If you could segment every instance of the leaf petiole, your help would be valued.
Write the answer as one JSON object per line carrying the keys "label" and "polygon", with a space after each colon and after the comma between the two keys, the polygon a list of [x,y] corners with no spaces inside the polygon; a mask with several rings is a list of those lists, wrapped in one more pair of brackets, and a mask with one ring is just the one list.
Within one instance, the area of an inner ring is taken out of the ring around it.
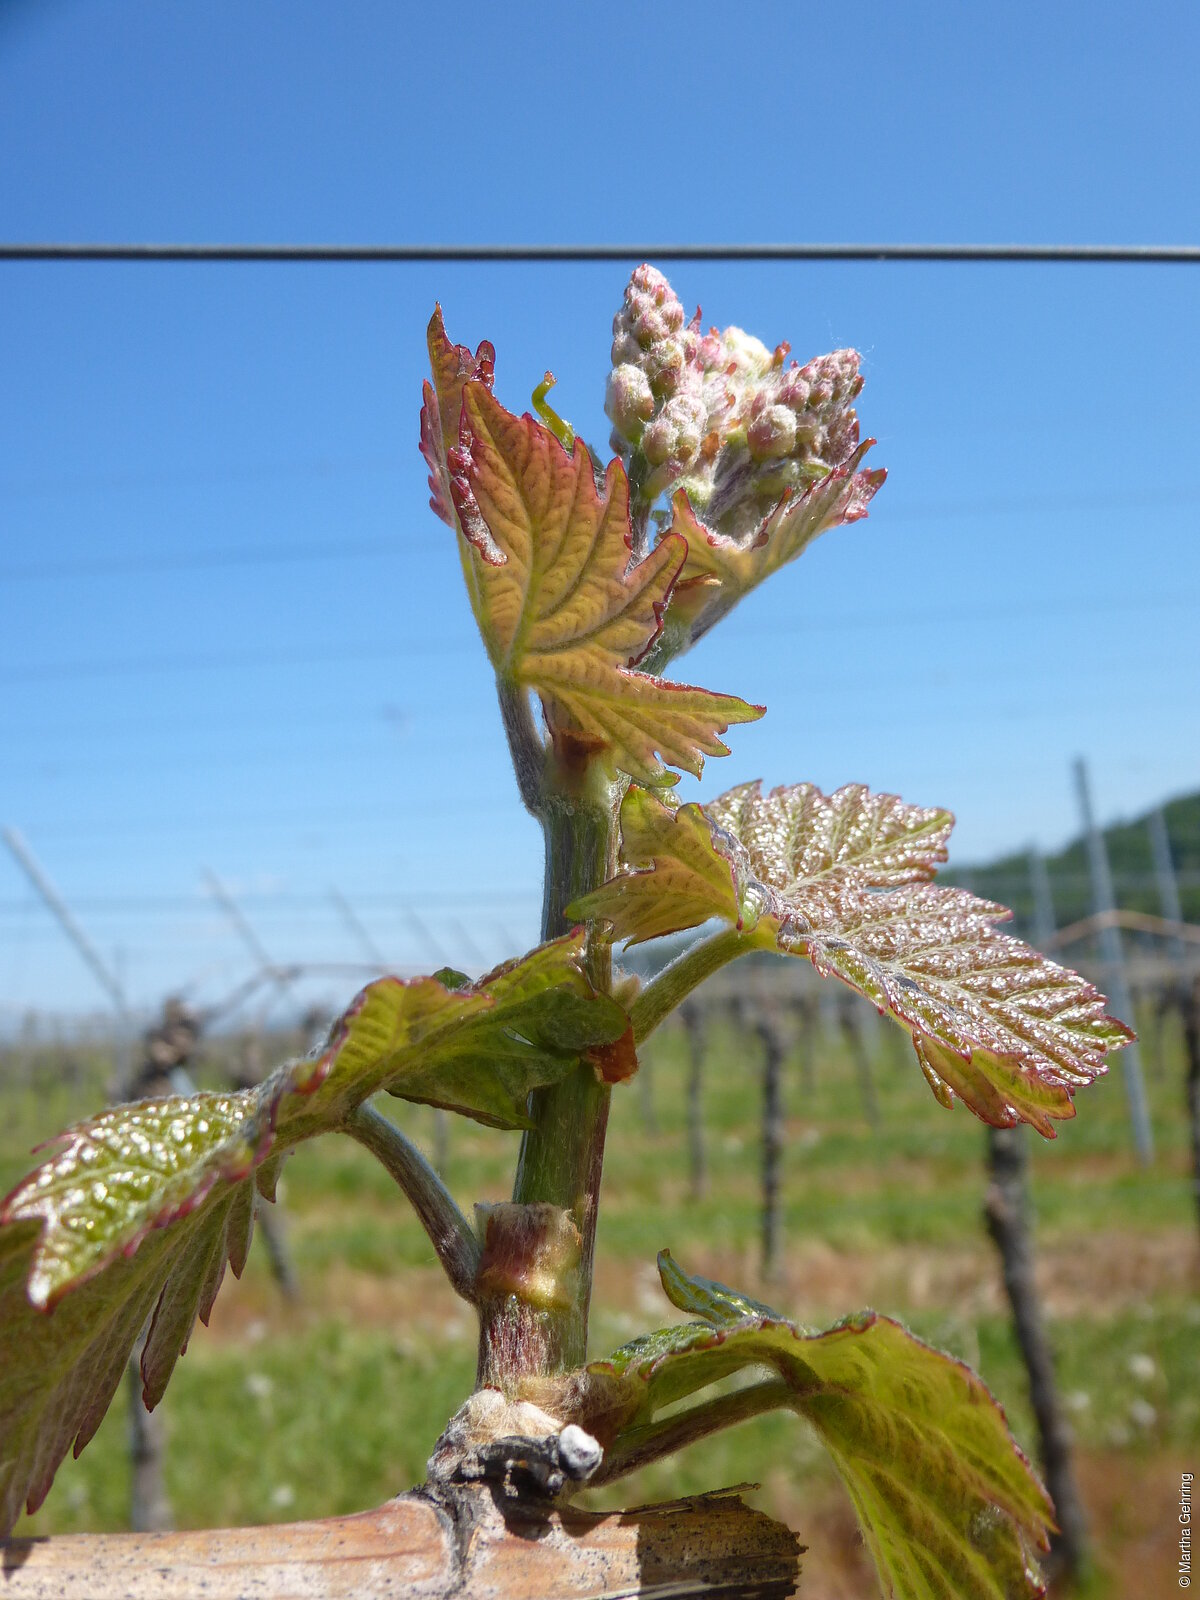
{"label": "leaf petiole", "polygon": [[473,1305],[477,1301],[476,1280],[481,1250],[475,1231],[432,1166],[395,1124],[366,1103],[356,1108],[343,1122],[343,1130],[377,1157],[410,1200],[456,1293]]}
{"label": "leaf petiole", "polygon": [[753,948],[752,937],[733,927],[724,927],[719,932],[698,941],[657,974],[640,992],[628,1010],[636,1043],[641,1044],[654,1030],[686,997],[696,987],[722,966]]}
{"label": "leaf petiole", "polygon": [[772,1410],[792,1406],[793,1392],[787,1381],[777,1378],[762,1381],[727,1394],[703,1401],[665,1419],[632,1428],[620,1435],[609,1448],[599,1469],[590,1481],[593,1486],[616,1480],[716,1432]]}
{"label": "leaf petiole", "polygon": [[498,701],[520,796],[527,810],[534,816],[539,816],[546,759],[545,744],[535,724],[527,690],[497,675]]}

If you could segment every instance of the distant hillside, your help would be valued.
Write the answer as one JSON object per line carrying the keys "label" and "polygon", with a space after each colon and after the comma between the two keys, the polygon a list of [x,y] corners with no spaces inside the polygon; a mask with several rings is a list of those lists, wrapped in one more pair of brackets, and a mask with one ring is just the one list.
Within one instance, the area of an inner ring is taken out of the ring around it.
{"label": "distant hillside", "polygon": [[[1161,915],[1161,909],[1146,814],[1104,830],[1116,897],[1120,908]],[[975,867],[960,867],[939,875],[943,880],[966,885],[978,894],[1013,908],[1019,931],[1028,937],[1032,934],[1033,900],[1028,856],[1023,853]],[[1200,791],[1168,801],[1163,807],[1184,917],[1189,922],[1200,923]],[[1057,924],[1060,928],[1087,916],[1093,910],[1085,844],[1081,835],[1056,854],[1045,858]]]}

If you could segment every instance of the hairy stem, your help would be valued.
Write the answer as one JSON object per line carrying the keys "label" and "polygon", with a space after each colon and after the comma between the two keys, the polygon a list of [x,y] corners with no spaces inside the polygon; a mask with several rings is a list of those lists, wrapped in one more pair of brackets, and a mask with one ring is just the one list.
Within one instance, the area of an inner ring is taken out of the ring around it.
{"label": "hairy stem", "polygon": [[630,546],[632,562],[637,563],[643,560],[649,552],[650,544],[649,520],[655,496],[647,494],[644,484],[646,469],[644,458],[638,452],[631,466],[629,480]]}
{"label": "hairy stem", "polygon": [[474,1230],[433,1168],[394,1123],[368,1105],[361,1105],[343,1122],[343,1130],[375,1155],[403,1190],[413,1206],[455,1291],[468,1302],[475,1303],[480,1247]]}
{"label": "hairy stem", "polygon": [[578,1313],[581,1235],[567,1212],[554,1204],[531,1202],[476,1206],[482,1250],[476,1282],[481,1327],[476,1383],[513,1391],[528,1374],[549,1372],[561,1365],[564,1329]]}
{"label": "hairy stem", "polygon": [[[581,1241],[581,1264],[577,1287],[569,1304],[554,1314],[556,1341],[551,1364],[564,1367],[579,1365],[586,1357],[587,1322],[601,1173],[611,1091],[586,1063],[557,1083],[531,1093],[529,1109],[532,1126],[523,1137],[513,1197],[520,1204],[545,1203],[564,1209],[577,1227]],[[554,770],[541,806],[546,852],[542,939],[556,938],[571,926],[565,909],[576,897],[591,891],[615,872],[621,787],[590,766],[577,775]],[[588,945],[588,976],[596,989],[607,992],[611,986],[611,957],[608,942],[594,937]]]}
{"label": "hairy stem", "polygon": [[519,793],[525,808],[536,815],[540,804],[542,779],[546,761],[545,743],[536,727],[527,691],[497,678],[497,690],[503,725],[506,733]]}
{"label": "hairy stem", "polygon": [[772,1410],[789,1406],[794,1398],[790,1386],[781,1379],[772,1379],[705,1401],[663,1420],[628,1430],[611,1445],[600,1467],[590,1481],[593,1486],[622,1477],[718,1431]]}
{"label": "hairy stem", "polygon": [[638,994],[630,1009],[635,1041],[640,1044],[684,999],[688,994],[715,971],[751,948],[749,938],[735,928],[726,928],[707,938],[698,941],[666,967]]}

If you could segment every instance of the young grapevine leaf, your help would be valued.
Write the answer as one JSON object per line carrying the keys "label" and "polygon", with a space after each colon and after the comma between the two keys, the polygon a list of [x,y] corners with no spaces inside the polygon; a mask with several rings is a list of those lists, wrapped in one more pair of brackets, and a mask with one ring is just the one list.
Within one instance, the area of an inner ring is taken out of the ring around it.
{"label": "young grapevine leaf", "polygon": [[836,975],[909,1030],[926,1079],[943,1105],[957,1094],[980,1118],[999,1127],[1023,1120],[1053,1138],[1053,1120],[1073,1117],[1072,1092],[1105,1070],[1104,1055],[1129,1041],[1130,1031],[1105,1013],[1103,996],[1077,974],[1054,963],[995,926],[1010,915],[1005,908],[929,881],[945,857],[952,816],[850,785],[827,797],[810,784],[781,788],[764,795],[759,784],[742,785],[705,806],[672,807],[632,790],[621,813],[625,871],[573,905],[572,915],[607,918],[618,936],[635,942],[721,918],[742,932],[743,950],[770,949],[807,957],[822,976]]}
{"label": "young grapevine leaf", "polygon": [[[469,999],[481,1001],[431,1036],[415,1056],[401,1035],[383,1053],[380,1066],[389,1074],[381,1086],[396,1096],[457,1111],[487,1125],[511,1129],[528,1127],[526,1104],[529,1091],[559,1080],[585,1055],[617,1045],[629,1029],[628,1015],[617,1001],[594,990],[584,971],[585,934],[579,929],[491,972],[469,988]],[[403,1009],[403,998],[390,990],[379,994],[380,1007],[375,1024],[355,1017],[350,1030],[362,1029],[367,1055],[375,1048],[376,1026],[388,1031],[393,1008]],[[369,995],[389,983],[402,990],[401,980],[381,980],[363,992]]]}
{"label": "young grapevine leaf", "polygon": [[739,699],[667,681],[633,669],[661,632],[663,610],[688,550],[682,537],[669,535],[631,569],[628,485],[621,463],[613,462],[598,488],[588,452],[579,439],[569,455],[550,431],[529,416],[516,417],[500,406],[483,383],[469,382],[463,390],[461,447],[451,458],[453,499],[464,535],[474,548],[470,578],[476,615],[492,663],[502,683],[539,694],[553,736],[588,751],[603,752],[609,764],[643,783],[658,784],[668,779],[664,760],[698,774],[704,756],[728,753],[718,736],[731,723],[750,721],[763,713]]}
{"label": "young grapevine leaf", "polygon": [[115,1392],[136,1340],[150,1317],[141,1370],[147,1404],[157,1403],[198,1315],[206,1322],[228,1262],[241,1273],[257,1203],[255,1176],[271,1146],[271,1097],[254,1090],[116,1108],[62,1136],[56,1154],[11,1194],[0,1213],[0,1464],[0,1536],[9,1533],[23,1503],[36,1510],[72,1440],[77,1455],[94,1434]]}
{"label": "young grapevine leaf", "polygon": [[[379,979],[366,987],[331,1031],[328,1044],[313,1056],[282,1066],[259,1086],[236,1093],[170,1097],[113,1108],[59,1136],[53,1156],[16,1187],[0,1208],[2,1223],[43,1220],[28,1287],[33,1304],[49,1309],[66,1290],[100,1271],[120,1252],[132,1253],[153,1230],[192,1223],[210,1195],[242,1180],[304,1139],[338,1128],[352,1110],[378,1091],[453,1110],[495,1127],[525,1127],[528,1090],[560,1079],[590,1051],[619,1041],[629,1022],[619,1003],[592,989],[583,967],[584,935],[577,930],[461,989],[450,989],[434,978]],[[245,1250],[240,1245],[230,1250],[235,1266]]]}
{"label": "young grapevine leaf", "polygon": [[[1016,1600],[1043,1592],[1030,1566],[1034,1547],[1044,1548],[1053,1513],[1048,1498],[1008,1431],[1003,1412],[980,1380],[963,1364],[921,1342],[892,1320],[869,1311],[844,1320],[824,1333],[808,1333],[776,1312],[706,1279],[689,1279],[667,1256],[659,1266],[670,1299],[706,1319],[644,1336],[587,1369],[597,1385],[619,1383],[629,1397],[626,1428],[645,1428],[661,1410],[746,1367],[772,1368],[782,1381],[779,1399],[814,1426],[850,1493],[885,1594],[899,1600]],[[612,1392],[598,1388],[612,1406]]]}
{"label": "young grapevine leaf", "polygon": [[427,341],[433,382],[423,384],[423,404],[420,421],[420,448],[429,469],[430,504],[435,513],[451,527],[458,527],[451,491],[447,453],[459,438],[463,388],[468,381],[478,381],[491,388],[494,378],[495,350],[490,342],[483,340],[473,356],[467,347],[452,344],[445,332],[442,310],[438,304],[427,328]]}
{"label": "young grapevine leaf", "polygon": [[659,1251],[658,1266],[661,1283],[668,1298],[676,1308],[711,1323],[721,1325],[736,1323],[753,1316],[777,1317],[778,1313],[768,1306],[725,1285],[702,1276],[688,1274],[676,1263],[669,1250]]}
{"label": "young grapevine leaf", "polygon": [[672,615],[679,611],[690,623],[693,642],[754,587],[803,553],[821,533],[866,517],[870,501],[886,479],[886,470],[858,471],[873,439],[859,444],[847,460],[804,489],[785,489],[778,501],[747,534],[730,535],[704,525],[684,490],[673,497],[671,530],[687,539],[688,555],[672,598]]}
{"label": "young grapevine leaf", "polygon": [[589,1051],[615,1044],[628,1030],[628,1017],[614,1000],[593,990],[583,968],[583,933],[576,931],[469,985],[454,989],[433,978],[379,980],[365,988],[314,1057],[282,1067],[260,1086],[237,1093],[172,1097],[114,1108],[62,1135],[49,1159],[11,1193],[0,1209],[0,1532],[9,1531],[23,1503],[40,1504],[69,1445],[81,1450],[101,1422],[141,1328],[151,1318],[141,1366],[147,1404],[157,1403],[198,1316],[206,1322],[228,1263],[238,1275],[246,1259],[256,1206],[271,1195],[279,1159],[298,1142],[339,1126],[353,1109],[378,1090],[454,1109],[494,1127],[525,1126],[528,1091],[563,1077]]}

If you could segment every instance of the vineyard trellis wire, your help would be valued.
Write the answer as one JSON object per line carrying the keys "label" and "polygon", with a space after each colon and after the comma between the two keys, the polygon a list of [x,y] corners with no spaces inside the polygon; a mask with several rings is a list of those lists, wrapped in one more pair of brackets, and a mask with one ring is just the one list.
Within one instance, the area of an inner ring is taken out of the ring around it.
{"label": "vineyard trellis wire", "polygon": [[1151,244],[991,243],[664,243],[551,243],[375,244],[267,243],[41,242],[0,242],[0,260],[29,262],[432,263],[499,264],[623,262],[639,260],[757,262],[846,262],[1064,264],[1200,264],[1200,246]]}

